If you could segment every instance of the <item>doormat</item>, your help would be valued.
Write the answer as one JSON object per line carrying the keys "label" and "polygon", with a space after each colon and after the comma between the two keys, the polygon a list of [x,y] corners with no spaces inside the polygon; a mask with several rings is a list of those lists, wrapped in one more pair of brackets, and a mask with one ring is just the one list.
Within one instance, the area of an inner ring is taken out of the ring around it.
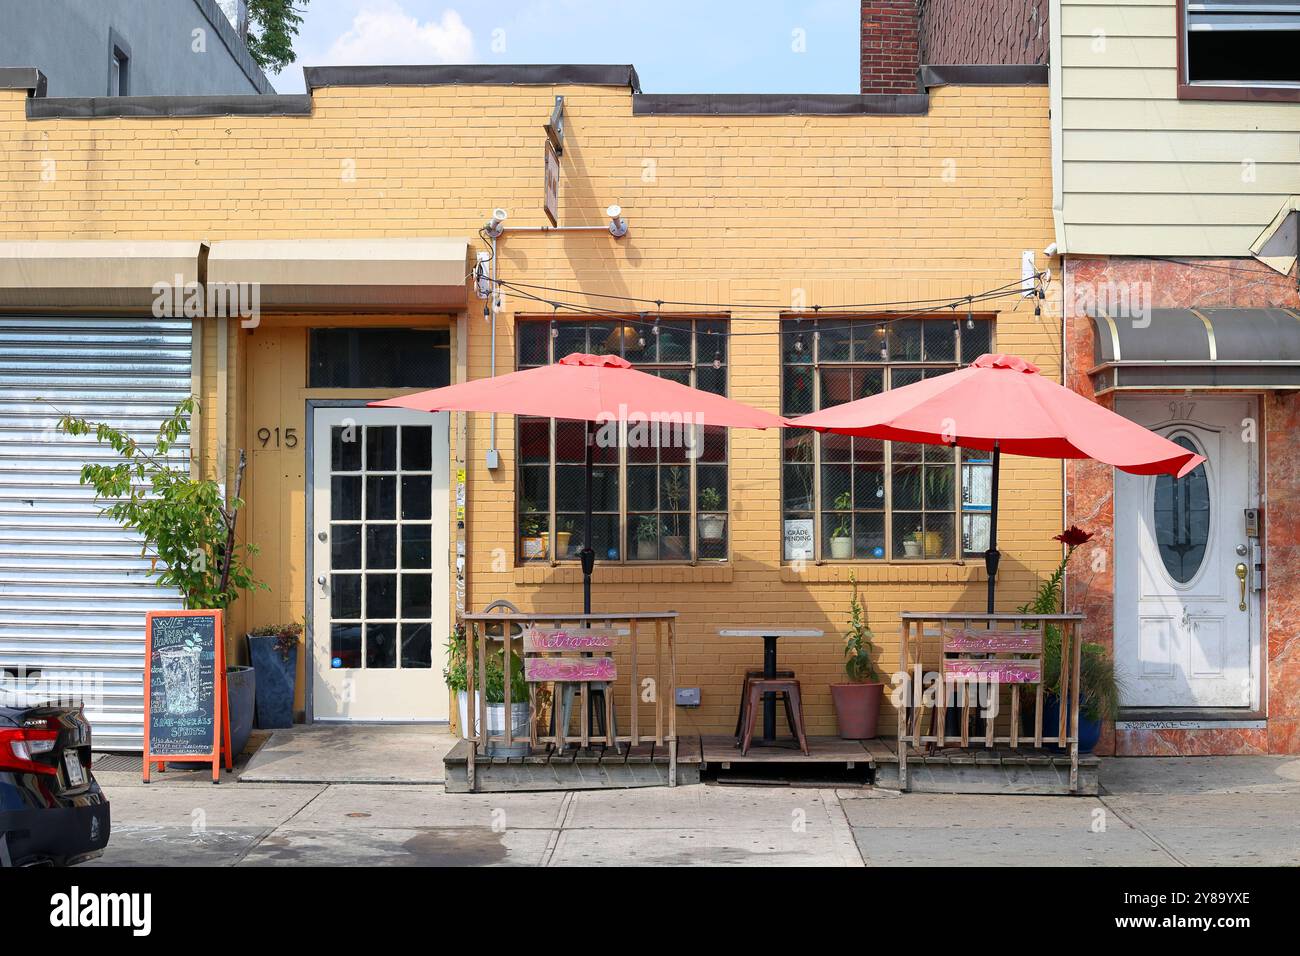
{"label": "doormat", "polygon": [[91,767],[92,771],[109,772],[119,771],[141,773],[143,769],[143,759],[141,754],[135,753],[112,753],[102,752],[93,754]]}

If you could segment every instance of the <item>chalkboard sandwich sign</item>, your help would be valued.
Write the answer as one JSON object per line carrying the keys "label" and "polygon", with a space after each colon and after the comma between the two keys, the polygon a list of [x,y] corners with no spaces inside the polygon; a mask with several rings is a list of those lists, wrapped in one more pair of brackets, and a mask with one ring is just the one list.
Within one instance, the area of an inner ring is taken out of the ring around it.
{"label": "chalkboard sandwich sign", "polygon": [[213,783],[219,783],[222,754],[228,771],[233,767],[228,709],[226,702],[223,612],[219,610],[190,610],[186,611],[155,611],[146,613],[143,782],[148,783],[153,765],[162,773],[167,762],[211,763]]}

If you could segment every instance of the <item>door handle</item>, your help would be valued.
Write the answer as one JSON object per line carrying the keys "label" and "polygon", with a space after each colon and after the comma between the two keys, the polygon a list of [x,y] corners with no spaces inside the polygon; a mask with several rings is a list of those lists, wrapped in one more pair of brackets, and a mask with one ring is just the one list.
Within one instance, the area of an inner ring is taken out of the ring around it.
{"label": "door handle", "polygon": [[327,579],[325,575],[321,575],[317,577],[317,582],[321,587],[325,587],[327,583]]}
{"label": "door handle", "polygon": [[1235,574],[1239,581],[1240,593],[1239,611],[1247,611],[1246,597],[1248,568],[1246,564],[1242,563],[1237,563],[1235,570]]}

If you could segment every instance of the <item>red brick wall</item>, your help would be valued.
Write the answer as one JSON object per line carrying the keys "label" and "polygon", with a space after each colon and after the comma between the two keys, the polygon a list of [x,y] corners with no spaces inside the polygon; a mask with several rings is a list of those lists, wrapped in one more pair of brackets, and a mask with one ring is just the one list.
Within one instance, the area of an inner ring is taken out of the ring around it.
{"label": "red brick wall", "polygon": [[863,0],[861,7],[861,90],[863,94],[874,93],[903,94],[919,92],[919,72],[920,62],[916,0]]}
{"label": "red brick wall", "polygon": [[[1300,610],[1300,596],[1295,587],[1300,575],[1300,432],[1300,392],[1271,392],[1260,397],[1265,543],[1265,590],[1263,596],[1263,694],[1267,728],[1105,730],[1098,752],[1134,755],[1300,754],[1300,640],[1296,639]],[[1295,278],[1283,276],[1251,259],[1205,259],[1175,262],[1133,257],[1069,257],[1065,266],[1064,306],[1067,310],[1066,360],[1068,385],[1082,395],[1094,396],[1088,370],[1095,363],[1092,323],[1074,307],[1079,287],[1149,285],[1152,308],[1300,308]],[[1114,614],[1113,545],[1115,536],[1112,468],[1090,461],[1069,461],[1067,468],[1067,520],[1096,534],[1073,559],[1068,582],[1067,607],[1087,614],[1087,638],[1113,647]],[[1092,552],[1099,547],[1107,552],[1106,560],[1094,563]],[[1112,408],[1109,395],[1099,402]]]}
{"label": "red brick wall", "polygon": [[920,21],[919,40],[921,62],[927,64],[1042,64],[1048,62],[1048,0],[917,0]]}

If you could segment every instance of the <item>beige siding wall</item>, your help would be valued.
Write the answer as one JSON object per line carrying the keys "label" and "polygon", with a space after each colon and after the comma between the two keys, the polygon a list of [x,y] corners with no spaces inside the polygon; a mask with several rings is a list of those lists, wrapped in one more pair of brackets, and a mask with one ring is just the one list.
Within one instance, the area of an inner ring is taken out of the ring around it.
{"label": "beige siding wall", "polygon": [[1054,121],[1057,125],[1058,212],[1066,251],[1076,253],[1243,256],[1290,195],[1300,193],[1300,104],[1181,101],[1177,98],[1177,0],[1055,0],[1053,29],[1059,32],[1059,70],[1054,70]]}

